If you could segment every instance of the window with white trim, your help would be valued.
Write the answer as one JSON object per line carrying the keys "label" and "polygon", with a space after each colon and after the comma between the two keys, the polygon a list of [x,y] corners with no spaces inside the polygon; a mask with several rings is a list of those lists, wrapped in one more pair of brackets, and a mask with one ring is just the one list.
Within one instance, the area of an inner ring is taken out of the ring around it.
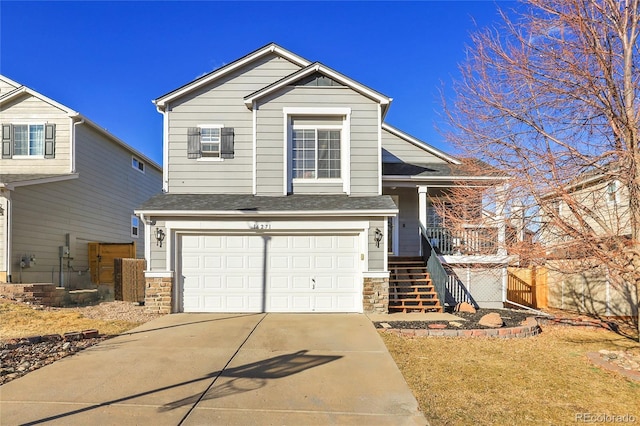
{"label": "window with white trim", "polygon": [[14,124],[14,156],[44,156],[44,124]]}
{"label": "window with white trim", "polygon": [[617,196],[618,186],[617,181],[613,181],[608,183],[606,188],[607,196],[607,201],[609,204],[613,204],[617,203]]}
{"label": "window with white trim", "polygon": [[143,173],[145,172],[145,166],[144,162],[141,161],[135,157],[132,157],[132,167],[137,170]]}
{"label": "window with white trim", "polygon": [[221,127],[201,127],[200,131],[201,133],[200,138],[202,157],[220,158],[221,134]]}
{"label": "window with white trim", "polygon": [[292,170],[294,179],[341,179],[341,148],[342,130],[340,126],[311,124],[299,124],[294,121],[292,132]]}
{"label": "window with white trim", "polygon": [[131,217],[131,237],[134,238],[138,238],[139,236],[139,219],[137,216],[133,215]]}

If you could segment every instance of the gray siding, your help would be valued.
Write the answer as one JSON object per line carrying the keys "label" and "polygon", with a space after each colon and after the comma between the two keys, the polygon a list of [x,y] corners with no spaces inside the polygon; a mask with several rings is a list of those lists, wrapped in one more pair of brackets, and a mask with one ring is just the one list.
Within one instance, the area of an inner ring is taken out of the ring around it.
{"label": "gray siding", "polygon": [[[155,241],[152,233],[151,241],[150,250],[150,256],[149,265],[147,265],[148,270],[156,272],[159,271],[166,271],[166,257],[167,243],[163,244],[161,248]],[[156,223],[155,227],[164,228],[165,224],[164,220],[155,219]],[[165,242],[171,237],[167,234],[165,237]]]}
{"label": "gray siding", "polygon": [[392,163],[416,163],[420,164],[425,163],[447,163],[444,160],[407,141],[396,136],[383,129],[382,132],[383,162]]}
{"label": "gray siding", "polygon": [[[170,104],[169,121],[169,161],[168,165],[169,193],[253,193],[253,113],[244,105],[243,97],[264,87],[299,69],[299,67],[284,59],[274,55],[270,55],[217,81],[210,85]],[[187,128],[204,124],[221,124],[235,129],[235,158],[222,161],[206,161],[187,158]]]}
{"label": "gray siding", "polygon": [[[351,170],[351,195],[378,195],[378,104],[348,88],[340,87],[290,87],[264,99],[260,102],[257,119],[257,195],[269,195],[282,194],[286,177],[283,159],[285,132],[283,113],[284,107],[331,108],[351,108],[350,146],[351,150],[350,166]],[[342,185],[328,185],[318,182],[315,189],[311,189],[309,184],[296,185],[293,190],[304,193],[343,193]]]}
{"label": "gray siding", "polygon": [[380,241],[379,247],[376,247],[375,238],[375,230],[378,229],[383,233],[385,232],[386,221],[384,219],[376,218],[372,218],[370,221],[370,226],[368,236],[368,265],[369,271],[384,271],[384,250],[385,244],[384,240]]}
{"label": "gray siding", "polygon": [[55,159],[0,159],[0,170],[4,173],[70,173],[70,118],[58,108],[30,95],[26,94],[4,104],[0,113],[0,123],[7,124],[37,124],[52,123],[56,124],[55,149]]}
{"label": "gray siding", "polygon": [[417,188],[398,188],[394,190],[385,187],[384,194],[389,195],[396,195],[399,197],[398,240],[399,256],[414,256],[418,255],[420,250],[419,229],[419,209]]}
{"label": "gray siding", "polygon": [[[144,226],[141,222],[139,238],[131,238],[130,224],[134,209],[151,196],[161,191],[162,183],[161,171],[147,164],[144,174],[131,167],[132,153],[107,139],[101,134],[86,125],[81,125],[77,127],[76,162],[79,178],[68,181],[21,187],[12,192],[13,206],[13,246],[12,255],[13,281],[32,282],[58,282],[59,261],[57,248],[65,243],[65,235],[70,232],[75,238],[75,247],[71,247],[73,273],[69,275],[71,285],[83,285],[89,281],[88,242],[94,241],[101,242],[124,243],[136,242],[138,258],[144,257]],[[37,260],[36,265],[20,272],[19,258],[27,254],[34,254]]]}

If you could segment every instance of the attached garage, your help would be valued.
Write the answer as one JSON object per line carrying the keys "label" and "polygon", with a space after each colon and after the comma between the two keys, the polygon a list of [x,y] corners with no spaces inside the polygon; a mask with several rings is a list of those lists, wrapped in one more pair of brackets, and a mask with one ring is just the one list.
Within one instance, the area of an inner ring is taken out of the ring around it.
{"label": "attached garage", "polygon": [[255,234],[248,235],[184,234],[179,237],[180,267],[180,282],[178,286],[179,310],[188,312],[362,312],[362,278],[360,266],[359,234],[309,235]]}

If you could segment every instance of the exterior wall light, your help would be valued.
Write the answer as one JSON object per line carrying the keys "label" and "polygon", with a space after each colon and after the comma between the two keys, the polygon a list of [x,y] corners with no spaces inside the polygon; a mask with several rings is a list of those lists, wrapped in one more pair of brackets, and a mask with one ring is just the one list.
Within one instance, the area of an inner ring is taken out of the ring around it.
{"label": "exterior wall light", "polygon": [[383,235],[380,229],[376,227],[375,231],[374,240],[376,244],[377,249],[378,248],[380,247],[380,243],[383,237]]}
{"label": "exterior wall light", "polygon": [[165,232],[160,228],[156,228],[155,236],[157,244],[160,247],[162,247],[162,242],[164,241],[165,237]]}

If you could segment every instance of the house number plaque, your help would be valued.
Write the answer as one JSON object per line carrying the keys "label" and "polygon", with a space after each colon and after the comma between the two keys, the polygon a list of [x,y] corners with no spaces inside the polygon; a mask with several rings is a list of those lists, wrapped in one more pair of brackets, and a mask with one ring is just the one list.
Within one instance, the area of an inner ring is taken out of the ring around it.
{"label": "house number plaque", "polygon": [[271,224],[269,223],[262,223],[256,222],[252,224],[252,229],[257,230],[267,230],[271,229]]}

